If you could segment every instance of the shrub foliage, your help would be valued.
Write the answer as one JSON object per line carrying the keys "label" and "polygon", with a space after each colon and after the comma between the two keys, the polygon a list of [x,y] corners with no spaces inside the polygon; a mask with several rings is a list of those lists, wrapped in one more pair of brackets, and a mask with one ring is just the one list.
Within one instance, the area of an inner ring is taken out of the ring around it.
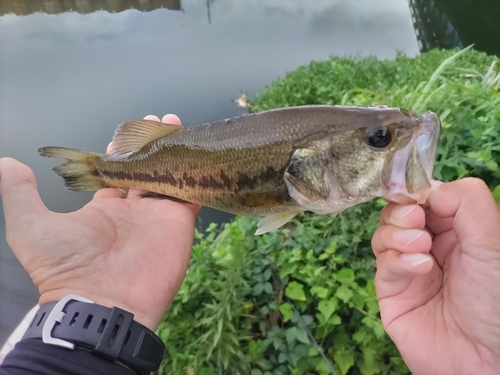
{"label": "shrub foliage", "polygon": [[[358,205],[337,216],[321,216],[305,213],[281,229],[261,236],[253,236],[256,226],[256,219],[240,217],[220,228],[213,224],[204,234],[198,233],[190,268],[182,287],[158,331],[167,348],[159,374],[240,374],[261,375],[298,374],[409,374],[408,370],[382,326],[373,282],[375,266],[370,244],[371,237],[378,224],[378,214],[384,203],[380,200]],[[252,101],[253,111],[309,104],[371,105],[382,104],[421,111],[432,110],[440,115],[443,126],[434,174],[440,180],[449,181],[468,176],[478,176],[488,183],[498,201],[500,197],[500,146],[497,141],[500,128],[500,80],[498,59],[473,50],[433,51],[411,59],[399,53],[394,60],[381,61],[373,57],[338,58],[310,63],[275,81]]]}

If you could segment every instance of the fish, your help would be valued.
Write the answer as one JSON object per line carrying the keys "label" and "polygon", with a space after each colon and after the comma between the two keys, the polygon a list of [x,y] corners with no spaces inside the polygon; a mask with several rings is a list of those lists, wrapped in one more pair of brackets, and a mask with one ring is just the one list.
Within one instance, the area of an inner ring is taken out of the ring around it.
{"label": "fish", "polygon": [[309,105],[276,109],[244,115],[194,127],[183,127],[147,120],[132,120],[117,126],[112,140],[114,153],[105,154],[51,146],[39,148],[41,156],[66,159],[65,163],[54,168],[70,191],[96,191],[103,188],[114,187],[143,189],[145,197],[165,196],[181,201],[210,207],[233,214],[260,217],[256,234],[267,233],[284,225],[301,212],[310,211],[320,215],[339,213],[352,206],[381,197],[389,201],[404,203],[425,203],[431,187],[432,175],[441,123],[438,116],[430,111],[419,114],[405,109],[380,105],[364,107],[356,106]]}

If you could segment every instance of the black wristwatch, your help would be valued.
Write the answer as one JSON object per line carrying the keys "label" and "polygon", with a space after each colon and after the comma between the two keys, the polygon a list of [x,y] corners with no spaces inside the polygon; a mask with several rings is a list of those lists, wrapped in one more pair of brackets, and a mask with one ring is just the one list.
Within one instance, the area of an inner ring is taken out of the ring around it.
{"label": "black wristwatch", "polygon": [[123,364],[141,375],[147,375],[159,368],[165,347],[162,341],[148,328],[133,320],[133,314],[117,307],[110,308],[99,305],[88,299],[74,294],[69,294],[59,302],[45,304],[40,307],[30,324],[22,339],[41,338],[44,343],[64,347],[69,349],[84,348],[99,356]]}

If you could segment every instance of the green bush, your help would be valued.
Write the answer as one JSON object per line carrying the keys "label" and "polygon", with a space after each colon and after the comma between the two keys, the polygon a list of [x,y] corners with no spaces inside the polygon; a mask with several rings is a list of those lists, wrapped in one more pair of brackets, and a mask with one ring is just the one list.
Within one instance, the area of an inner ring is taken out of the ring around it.
{"label": "green bush", "polygon": [[[220,229],[213,225],[203,234],[198,234],[189,271],[178,295],[167,313],[158,331],[167,348],[159,374],[248,374],[252,375],[305,374],[409,374],[396,348],[383,330],[373,283],[375,265],[370,245],[371,236],[378,225],[378,214],[384,202],[377,200],[349,209],[337,216],[321,216],[305,213],[281,229],[261,236],[253,236],[257,220],[240,216]],[[375,58],[332,58],[328,61],[311,63],[275,81],[252,101],[253,111],[308,104],[333,104],[362,105],[383,104],[417,110],[432,110],[441,115],[443,126],[434,174],[439,179],[448,181],[467,176],[478,176],[487,182],[496,196],[500,196],[499,145],[497,141],[500,128],[500,78],[497,59],[472,50],[454,51],[433,51],[413,59],[400,54],[392,61],[380,61]]]}

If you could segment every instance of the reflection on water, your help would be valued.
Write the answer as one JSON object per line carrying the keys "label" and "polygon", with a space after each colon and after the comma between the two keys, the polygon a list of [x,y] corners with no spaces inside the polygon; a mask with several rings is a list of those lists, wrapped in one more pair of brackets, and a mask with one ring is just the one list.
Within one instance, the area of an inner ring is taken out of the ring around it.
{"label": "reflection on water", "polygon": [[[50,210],[66,212],[78,209],[91,199],[91,194],[75,193],[65,189],[61,180],[51,170],[59,161],[40,157],[37,152],[39,147],[51,145],[71,147],[93,151],[104,151],[119,123],[152,114],[176,113],[187,127],[239,115],[247,111],[233,101],[243,89],[252,98],[274,79],[313,60],[326,60],[331,55],[375,55],[381,58],[392,58],[398,49],[414,56],[419,52],[407,3],[403,0],[213,0],[182,0],[182,12],[160,9],[147,12],[128,10],[117,13],[98,11],[86,14],[71,12],[53,14],[35,13],[24,16],[6,14],[0,18],[0,156],[14,157],[34,169],[41,197]],[[227,220],[228,216],[214,210],[204,209],[200,220],[204,228],[212,221]],[[16,288],[23,289],[20,277],[10,281],[0,268],[0,286],[15,282]],[[161,4],[156,0],[133,0],[119,3],[145,8],[145,4]],[[0,237],[0,254],[9,252],[5,239]],[[2,308],[1,296],[4,291],[0,290],[0,321],[6,313]],[[96,4],[88,0],[74,0],[74,4]],[[66,3],[62,1],[46,0],[38,4]],[[38,1],[16,0],[20,4],[34,4]],[[11,324],[15,322],[16,316],[8,314]],[[40,6],[28,10],[38,12]],[[107,0],[107,5],[119,2]],[[24,272],[18,268],[13,274]]]}
{"label": "reflection on water", "polygon": [[65,212],[80,208],[92,195],[66,191],[60,179],[50,170],[58,161],[41,158],[37,153],[37,148],[48,145],[58,145],[94,151],[104,150],[118,124],[150,114],[162,115],[170,111],[179,115],[184,125],[191,126],[239,115],[245,111],[233,102],[242,89],[252,97],[274,79],[312,60],[327,59],[330,55],[361,54],[390,58],[399,50],[415,55],[418,49],[407,3],[397,0],[361,0],[347,1],[317,0],[314,4],[300,0],[250,1],[223,0],[209,1],[211,24],[207,20],[207,0],[182,0],[183,12],[160,9],[149,12],[129,10],[118,13],[97,12],[86,14],[70,12],[53,15],[37,13],[26,16],[4,15],[0,19],[2,82],[0,86],[0,155],[17,158],[34,169],[42,197],[50,209]]}
{"label": "reflection on water", "polygon": [[150,11],[154,9],[163,8],[174,10],[181,10],[181,0],[10,0],[0,2],[0,16],[11,13],[18,15],[26,15],[39,12],[50,14],[56,14],[71,11],[84,14],[102,10],[114,13],[123,11],[129,9],[136,9],[142,11]]}

